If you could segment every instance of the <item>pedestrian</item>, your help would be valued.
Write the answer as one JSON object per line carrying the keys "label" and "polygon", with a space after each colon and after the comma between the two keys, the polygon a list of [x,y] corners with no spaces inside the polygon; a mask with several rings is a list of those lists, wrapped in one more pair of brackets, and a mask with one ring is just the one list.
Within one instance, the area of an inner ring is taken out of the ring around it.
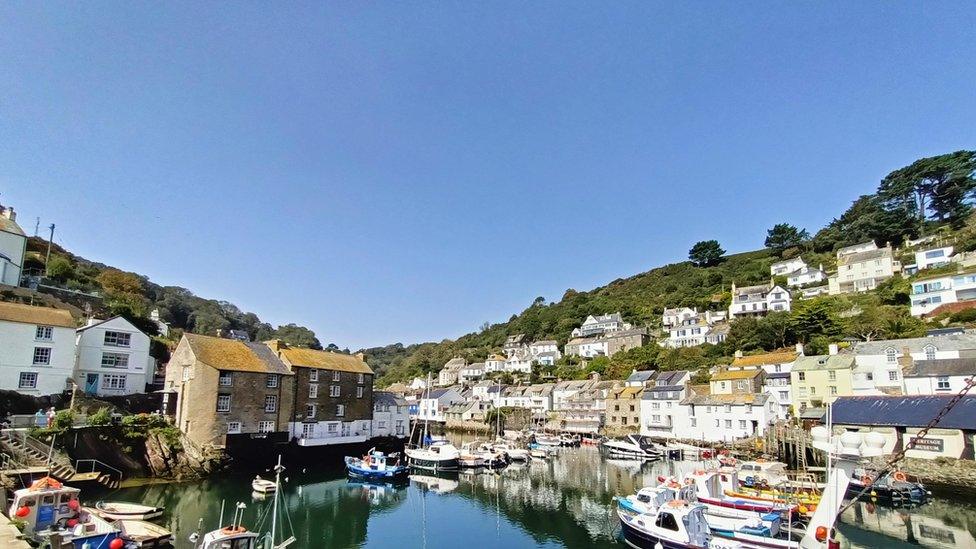
{"label": "pedestrian", "polygon": [[55,409],[52,405],[49,409],[46,416],[47,420],[47,427],[50,428],[53,426],[56,414]]}
{"label": "pedestrian", "polygon": [[34,419],[36,427],[40,428],[44,428],[47,424],[47,420],[43,409],[39,409],[35,414]]}

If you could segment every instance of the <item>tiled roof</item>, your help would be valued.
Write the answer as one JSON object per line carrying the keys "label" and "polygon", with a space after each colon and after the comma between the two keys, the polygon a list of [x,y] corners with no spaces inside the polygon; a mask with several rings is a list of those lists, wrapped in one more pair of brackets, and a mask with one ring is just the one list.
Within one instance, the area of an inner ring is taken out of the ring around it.
{"label": "tiled roof", "polygon": [[736,366],[756,366],[768,364],[779,364],[793,362],[799,356],[797,352],[793,351],[787,352],[778,352],[744,356],[735,358],[732,364]]}
{"label": "tiled roof", "polygon": [[797,359],[792,368],[792,371],[838,370],[839,369],[851,369],[854,365],[854,357],[851,355],[815,355],[813,356],[804,356]]}
{"label": "tiled roof", "polygon": [[198,361],[218,370],[235,371],[259,373],[273,373],[287,375],[292,374],[285,365],[270,348],[263,344],[247,343],[238,340],[226,339],[195,334],[185,333],[184,338]]}
{"label": "tiled roof", "polygon": [[748,370],[723,370],[712,375],[711,381],[735,380],[746,379],[750,379],[759,375],[764,371],[761,369],[752,369]]}
{"label": "tiled roof", "polygon": [[[9,302],[0,302],[0,321],[4,321],[40,325],[75,328],[76,323],[68,310],[46,307],[34,306]],[[0,219],[6,219],[1,216]]]}
{"label": "tiled roof", "polygon": [[373,374],[371,368],[362,360],[354,355],[334,352],[292,347],[282,347],[279,351],[287,362],[294,366],[356,373]]}
{"label": "tiled roof", "polygon": [[969,357],[967,358],[953,358],[915,361],[911,367],[904,372],[904,377],[922,377],[945,376],[971,376],[976,375],[976,358]]}

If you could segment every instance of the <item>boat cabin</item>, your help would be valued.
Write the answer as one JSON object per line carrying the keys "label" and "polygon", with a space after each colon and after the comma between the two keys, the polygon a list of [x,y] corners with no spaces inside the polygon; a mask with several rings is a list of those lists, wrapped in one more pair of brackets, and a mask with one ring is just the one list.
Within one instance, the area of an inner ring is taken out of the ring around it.
{"label": "boat cabin", "polygon": [[68,527],[68,521],[77,521],[80,515],[79,489],[64,486],[59,482],[49,477],[44,477],[32,483],[30,487],[16,490],[7,515],[13,519],[25,521],[24,533],[30,536],[43,530],[63,528]]}
{"label": "boat cabin", "polygon": [[747,461],[741,463],[738,469],[739,476],[747,487],[764,481],[770,485],[775,485],[788,480],[785,464],[777,461]]}
{"label": "boat cabin", "polygon": [[243,527],[227,527],[207,533],[204,537],[200,549],[256,549],[259,537],[258,533],[248,531]]}
{"label": "boat cabin", "polygon": [[625,524],[625,535],[629,540],[633,536],[627,536],[627,526],[638,531],[640,540],[652,545],[656,543],[665,546],[671,547],[675,544],[681,544],[681,546],[708,547],[709,539],[709,529],[704,513],[704,505],[689,505],[686,501],[676,500],[667,503],[658,509],[654,515],[619,515]]}

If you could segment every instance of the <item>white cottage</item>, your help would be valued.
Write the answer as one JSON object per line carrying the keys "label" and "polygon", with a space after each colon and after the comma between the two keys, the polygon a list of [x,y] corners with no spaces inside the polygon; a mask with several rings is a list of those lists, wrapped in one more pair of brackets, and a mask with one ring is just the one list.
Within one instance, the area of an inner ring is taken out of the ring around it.
{"label": "white cottage", "polygon": [[0,388],[16,391],[20,393],[35,396],[58,394],[68,389],[75,361],[75,321],[67,310],[5,302],[0,302]]}
{"label": "white cottage", "polygon": [[0,205],[0,284],[12,286],[19,286],[26,248],[26,235],[16,222],[16,214],[12,208]]}
{"label": "white cottage", "polygon": [[976,334],[958,333],[928,337],[862,342],[855,345],[854,350],[856,367],[853,372],[852,388],[854,395],[873,395],[900,392],[903,387],[902,365],[920,361],[932,361],[942,359],[959,359],[964,351],[967,355],[976,352]]}
{"label": "white cottage", "polygon": [[125,318],[118,316],[104,321],[91,319],[86,326],[78,329],[76,333],[76,367],[74,377],[79,388],[89,395],[106,396],[125,395],[145,392],[148,384],[152,383],[157,363],[150,355],[150,337],[142,332]]}

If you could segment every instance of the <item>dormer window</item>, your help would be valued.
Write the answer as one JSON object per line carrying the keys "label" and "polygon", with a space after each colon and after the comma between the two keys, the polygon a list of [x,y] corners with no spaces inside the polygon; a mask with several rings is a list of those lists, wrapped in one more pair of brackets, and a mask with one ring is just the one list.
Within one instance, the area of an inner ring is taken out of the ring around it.
{"label": "dormer window", "polygon": [[933,345],[928,345],[924,348],[925,356],[925,360],[936,360],[936,354],[937,348]]}
{"label": "dormer window", "polygon": [[887,363],[892,364],[897,363],[897,354],[894,348],[890,348],[885,349],[885,354]]}

